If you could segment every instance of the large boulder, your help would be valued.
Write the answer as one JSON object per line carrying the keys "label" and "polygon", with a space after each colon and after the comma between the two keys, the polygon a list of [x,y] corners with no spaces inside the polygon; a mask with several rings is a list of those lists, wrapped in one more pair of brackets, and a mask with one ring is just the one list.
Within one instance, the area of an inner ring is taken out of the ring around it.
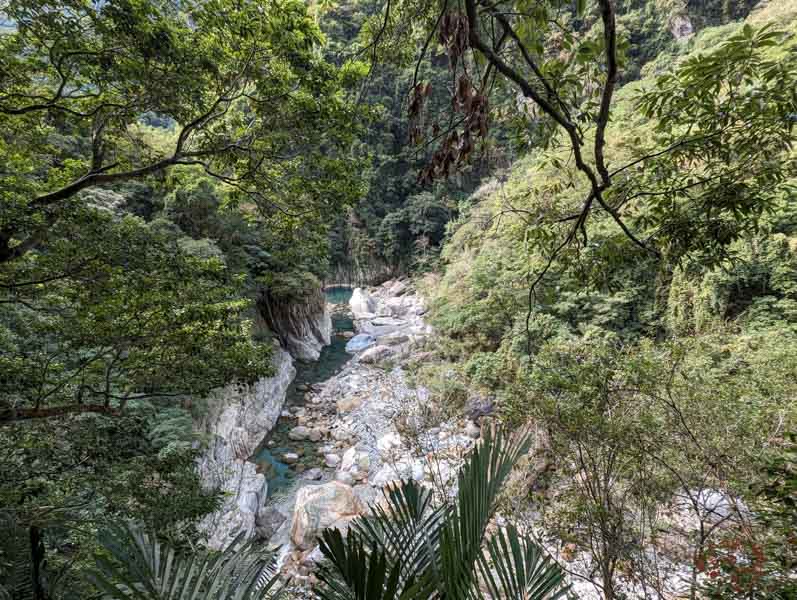
{"label": "large boulder", "polygon": [[292,543],[298,548],[304,550],[314,547],[318,538],[324,529],[333,528],[345,530],[352,519],[364,513],[365,507],[349,485],[336,481],[321,485],[304,487],[299,490],[296,501],[290,535]]}
{"label": "large boulder", "polygon": [[382,345],[376,345],[378,346],[373,346],[363,351],[359,356],[359,361],[365,364],[373,364],[381,362],[390,357],[394,352],[390,347]]}
{"label": "large boulder", "polygon": [[314,442],[319,442],[323,437],[323,432],[318,428],[310,428],[302,424],[291,429],[288,433],[288,438],[293,441],[304,441],[308,440]]}
{"label": "large boulder", "polygon": [[393,297],[400,296],[404,294],[408,291],[408,286],[406,282],[400,281],[392,282],[387,292],[388,296]]}
{"label": "large boulder", "polygon": [[346,344],[345,348],[346,352],[353,353],[359,352],[375,344],[375,340],[373,336],[363,333],[355,336]]}
{"label": "large boulder", "polygon": [[272,537],[286,521],[287,517],[275,507],[269,507],[261,510],[256,519],[256,533],[259,538],[264,539],[268,539]]}
{"label": "large boulder", "polygon": [[355,319],[370,318],[376,310],[376,301],[369,295],[367,291],[361,288],[355,288],[352,293],[349,303],[349,305]]}
{"label": "large boulder", "polygon": [[425,313],[425,308],[421,299],[414,295],[388,298],[384,304],[392,316],[397,317],[417,317]]}

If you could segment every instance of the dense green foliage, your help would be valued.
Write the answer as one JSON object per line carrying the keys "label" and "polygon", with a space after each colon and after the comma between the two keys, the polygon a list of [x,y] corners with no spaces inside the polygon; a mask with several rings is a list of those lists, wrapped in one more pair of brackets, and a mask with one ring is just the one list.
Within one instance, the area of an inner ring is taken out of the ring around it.
{"label": "dense green foliage", "polygon": [[[540,430],[539,453],[520,492],[540,510],[540,525],[570,552],[588,555],[593,571],[584,574],[597,583],[606,598],[617,597],[628,583],[653,592],[679,579],[672,565],[682,560],[692,567],[687,589],[713,597],[775,598],[793,595],[794,539],[782,515],[782,500],[757,491],[791,484],[794,474],[785,457],[797,417],[797,361],[795,164],[793,150],[795,10],[775,5],[752,15],[750,23],[704,31],[652,75],[617,92],[606,134],[606,157],[615,175],[605,193],[643,247],[623,230],[609,210],[595,212],[563,247],[584,197],[584,184],[568,165],[568,149],[538,150],[515,164],[508,179],[486,185],[464,205],[444,249],[445,273],[428,289],[434,296],[433,320],[443,338],[440,366],[424,369],[442,391],[463,383],[470,390],[447,396],[458,400],[474,392],[495,398],[502,419],[520,424],[532,420]],[[739,503],[718,526],[700,489]],[[674,506],[686,506],[686,517],[699,523],[675,535],[671,516]],[[775,460],[781,469],[768,475],[764,466]]]}
{"label": "dense green foliage", "polygon": [[[97,528],[121,518],[140,520],[178,548],[198,541],[197,521],[218,505],[217,492],[203,489],[194,465],[202,443],[193,432],[193,421],[203,410],[202,398],[212,389],[234,381],[248,383],[271,372],[272,337],[257,311],[256,301],[270,290],[295,289],[295,298],[316,293],[327,263],[329,225],[362,191],[355,157],[348,155],[360,115],[350,94],[363,69],[353,61],[339,67],[324,59],[325,36],[303,2],[95,2],[78,0],[62,2],[2,2],[3,28],[0,39],[0,377],[0,506],[13,511],[19,527],[39,533],[42,551],[34,562],[41,579],[61,572],[64,589],[80,596],[91,594],[78,575],[88,562]],[[0,585],[11,567],[0,561]]]}
{"label": "dense green foliage", "polygon": [[[506,167],[539,140],[535,124],[527,128],[529,115],[536,121],[537,114],[520,116],[515,109],[515,95],[496,80],[491,91],[490,137],[449,179],[424,187],[417,179],[452,123],[450,93],[433,94],[425,103],[423,122],[433,133],[420,145],[413,144],[413,119],[410,113],[411,93],[417,82],[428,82],[449,89],[451,79],[445,47],[436,43],[437,31],[427,37],[427,31],[437,18],[435,3],[392,3],[387,11],[374,10],[381,5],[347,0],[325,14],[324,25],[338,56],[370,55],[378,62],[360,93],[360,101],[372,108],[372,119],[362,142],[371,164],[365,175],[369,183],[368,192],[335,227],[331,241],[333,266],[338,277],[383,277],[408,270],[421,273],[435,266],[443,238],[444,225],[456,217],[460,202],[470,194],[489,173]],[[678,52],[692,43],[691,34],[707,26],[727,23],[746,16],[752,6],[749,1],[716,2],[707,0],[684,2],[663,0],[645,1],[628,0],[616,3],[617,25],[621,42],[621,81],[636,80],[645,66],[659,56]],[[548,36],[551,47],[566,51],[567,45],[583,41],[580,61],[583,65],[588,54],[598,49],[599,21],[594,14],[576,15],[569,3],[555,3],[550,33],[536,34],[535,44],[541,44]],[[581,94],[582,73],[571,79]],[[676,38],[679,23],[687,27]],[[418,55],[417,49],[425,47],[429,50]]]}
{"label": "dense green foliage", "polygon": [[[465,597],[483,592],[497,598],[557,597],[563,571],[543,558],[540,546],[553,549],[608,600],[626,597],[791,598],[795,591],[795,433],[797,386],[797,4],[773,0],[754,9],[749,0],[486,0],[306,3],[295,0],[4,1],[0,5],[0,502],[4,538],[0,550],[0,598],[71,598],[99,593],[159,598],[171,576],[204,563],[221,596],[248,593],[236,568],[260,582],[268,564],[249,545],[233,554],[204,554],[197,523],[219,505],[218,493],[203,488],[194,467],[203,442],[192,430],[208,392],[230,382],[251,382],[268,374],[277,321],[324,307],[320,284],[334,279],[375,281],[399,272],[425,273],[437,351],[413,373],[447,414],[461,414],[469,397],[493,405],[503,426],[534,429],[533,443],[487,438],[460,474],[457,501],[436,506],[429,491],[408,483],[389,489],[371,517],[357,521],[348,538],[326,533],[322,595],[328,598]],[[499,507],[515,524],[488,532]],[[521,476],[509,478],[509,467],[528,452]],[[537,574],[550,584],[549,597],[534,587]],[[156,535],[117,526],[136,521]],[[85,578],[99,550],[94,585]],[[200,573],[180,585],[202,587]]]}
{"label": "dense green foliage", "polygon": [[[370,109],[369,126],[358,142],[362,154],[368,157],[367,168],[363,174],[368,184],[367,191],[346,215],[340,217],[333,230],[331,242],[332,278],[352,276],[356,280],[387,277],[396,273],[427,270],[435,263],[445,231],[445,225],[453,218],[457,204],[471,192],[492,165],[506,161],[500,148],[495,148],[495,156],[485,155],[457,176],[457,180],[428,189],[419,183],[418,176],[426,159],[426,150],[410,145],[410,121],[407,114],[407,98],[415,80],[428,79],[444,81],[448,76],[445,60],[441,57],[425,57],[416,64],[412,46],[406,44],[385,56],[379,46],[371,43],[383,23],[380,4],[361,0],[352,0],[341,3],[324,14],[322,25],[332,41],[330,48],[336,58],[356,56],[377,61],[359,93],[359,101]],[[448,112],[448,101],[441,96],[431,108],[443,122]]]}

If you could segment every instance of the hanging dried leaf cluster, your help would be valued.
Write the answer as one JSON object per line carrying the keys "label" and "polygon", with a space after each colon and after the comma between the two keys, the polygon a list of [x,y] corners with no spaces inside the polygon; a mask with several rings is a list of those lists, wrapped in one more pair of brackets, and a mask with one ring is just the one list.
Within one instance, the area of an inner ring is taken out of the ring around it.
{"label": "hanging dried leaf cluster", "polygon": [[480,138],[484,141],[488,133],[488,98],[478,89],[473,87],[470,79],[466,73],[462,73],[458,79],[454,95],[452,99],[452,110],[463,115],[461,122],[463,126],[461,134],[456,128],[447,135],[428,163],[421,172],[418,179],[421,184],[431,183],[437,178],[446,178],[451,174],[452,170],[466,163],[475,148],[475,139]]}
{"label": "hanging dried leaf cluster", "polygon": [[469,44],[469,24],[466,16],[457,12],[449,12],[441,18],[438,35],[439,42],[445,50],[450,62],[451,69],[455,70],[460,58],[468,48]]}
{"label": "hanging dried leaf cluster", "polygon": [[409,140],[411,144],[418,144],[422,142],[423,138],[423,110],[427,99],[431,93],[431,82],[420,82],[413,87],[408,111],[409,115]]}
{"label": "hanging dried leaf cluster", "polygon": [[[451,102],[453,111],[462,115],[457,125],[462,124],[461,133],[456,126],[447,134],[429,162],[419,175],[418,179],[421,184],[430,183],[437,178],[447,178],[453,169],[466,163],[475,148],[475,142],[477,138],[485,139],[488,132],[488,100],[486,95],[473,84],[462,59],[469,46],[469,26],[466,15],[456,12],[450,12],[442,16],[439,28],[439,40],[449,59],[449,69],[456,74],[458,64],[462,66],[462,71],[457,78]],[[424,104],[430,93],[430,84],[419,84],[414,87],[410,107],[410,138],[413,143],[419,143],[422,138],[421,116]],[[439,134],[439,129],[436,124],[433,129],[434,136]]]}

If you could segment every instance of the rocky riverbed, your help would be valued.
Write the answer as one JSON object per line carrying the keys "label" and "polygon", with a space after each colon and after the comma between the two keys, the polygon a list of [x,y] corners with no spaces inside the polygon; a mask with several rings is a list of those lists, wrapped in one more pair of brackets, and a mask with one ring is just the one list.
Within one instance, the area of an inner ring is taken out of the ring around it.
{"label": "rocky riverbed", "polygon": [[456,466],[480,432],[475,423],[437,422],[430,426],[425,414],[429,391],[410,385],[408,375],[411,365],[422,359],[432,330],[424,321],[425,307],[422,298],[405,281],[391,281],[375,289],[355,288],[346,307],[332,307],[334,321],[340,322],[341,311],[350,317],[354,330],[333,332],[344,344],[350,358],[325,380],[300,385],[300,401],[287,403],[264,447],[289,474],[272,472],[269,476],[278,483],[257,517],[257,534],[273,548],[281,547],[281,568],[297,582],[312,585],[314,564],[320,557],[315,539],[324,527],[345,527],[351,519],[364,513],[388,482],[405,477],[428,482],[443,494],[452,493]]}

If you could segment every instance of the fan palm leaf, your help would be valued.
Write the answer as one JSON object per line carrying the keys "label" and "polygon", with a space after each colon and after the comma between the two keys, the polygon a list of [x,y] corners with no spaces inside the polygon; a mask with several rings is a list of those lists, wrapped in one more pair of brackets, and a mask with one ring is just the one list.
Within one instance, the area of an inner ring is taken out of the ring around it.
{"label": "fan palm leaf", "polygon": [[432,491],[411,480],[387,486],[383,491],[386,502],[372,506],[372,516],[358,519],[352,524],[352,529],[367,545],[380,547],[385,553],[386,559],[400,568],[400,583],[419,580],[430,568],[438,554],[442,527],[450,512],[450,507],[445,505],[434,507],[432,500]]}
{"label": "fan palm leaf", "polygon": [[492,598],[506,600],[557,600],[566,596],[569,592],[569,586],[564,586],[564,574],[561,568],[534,543],[530,539],[522,537],[513,525],[508,525],[491,536],[479,558],[479,572]]}
{"label": "fan palm leaf", "polygon": [[487,528],[495,513],[498,495],[517,460],[528,451],[531,440],[527,431],[507,438],[501,430],[487,430],[480,445],[475,447],[458,475],[458,493],[453,512],[443,528],[439,568],[437,574],[440,596],[444,598],[459,599],[473,596],[477,571],[476,564],[480,557]]}
{"label": "fan palm leaf", "polygon": [[223,552],[214,553],[208,552],[189,555],[178,554],[174,549],[162,545],[153,534],[131,524],[126,523],[113,526],[102,535],[100,540],[106,555],[97,555],[95,568],[87,578],[110,600],[272,600],[279,592],[274,558],[256,549],[251,541],[244,541],[240,534]]}

